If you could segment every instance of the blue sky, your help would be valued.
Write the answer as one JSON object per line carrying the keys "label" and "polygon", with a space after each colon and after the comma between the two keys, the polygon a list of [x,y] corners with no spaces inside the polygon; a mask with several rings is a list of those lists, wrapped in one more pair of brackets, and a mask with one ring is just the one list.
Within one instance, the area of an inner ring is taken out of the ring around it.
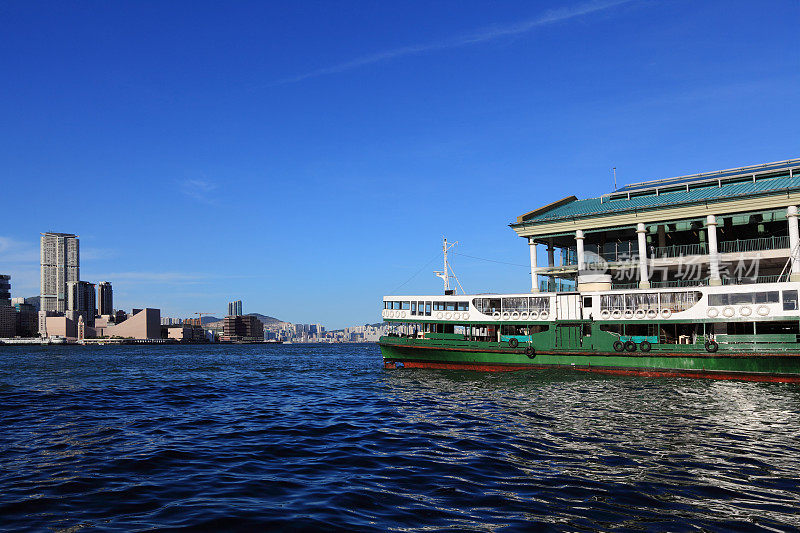
{"label": "blue sky", "polygon": [[80,234],[82,279],[113,282],[116,308],[159,307],[166,316],[190,316],[196,311],[224,314],[229,299],[243,299],[245,312],[259,312],[295,322],[315,322],[332,327],[377,321],[383,293],[439,293],[442,282],[430,273],[439,266],[441,236],[460,241],[457,252],[522,266],[453,257],[453,266],[467,292],[528,291],[527,246],[507,226],[517,215],[569,194],[592,197],[612,188],[610,168],[616,165],[620,184],[800,156],[800,45],[796,35],[800,6],[797,1],[459,2],[5,2],[0,5],[0,191],[5,217],[0,229],[0,272],[11,274],[13,296],[38,295],[38,236],[43,230]]}

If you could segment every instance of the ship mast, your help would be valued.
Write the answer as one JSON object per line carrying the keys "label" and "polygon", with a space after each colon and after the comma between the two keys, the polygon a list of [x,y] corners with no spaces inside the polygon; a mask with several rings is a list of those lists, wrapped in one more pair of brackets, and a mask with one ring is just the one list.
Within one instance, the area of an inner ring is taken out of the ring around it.
{"label": "ship mast", "polygon": [[450,273],[452,270],[448,263],[448,251],[459,243],[457,242],[448,243],[447,239],[443,238],[443,271],[434,271],[435,276],[440,277],[444,283],[444,294],[450,294]]}

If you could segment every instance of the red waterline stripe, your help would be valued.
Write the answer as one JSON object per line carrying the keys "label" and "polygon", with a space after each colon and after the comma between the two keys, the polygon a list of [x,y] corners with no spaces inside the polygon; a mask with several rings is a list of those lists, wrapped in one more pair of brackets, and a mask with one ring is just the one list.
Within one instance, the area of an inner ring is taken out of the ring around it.
{"label": "red waterline stripe", "polygon": [[732,380],[762,382],[789,383],[800,383],[800,376],[770,375],[700,371],[693,372],[683,371],[663,371],[628,369],[619,369],[576,367],[575,369],[580,371],[616,375],[635,375],[645,377],[681,377],[701,379]]}
{"label": "red waterline stripe", "polygon": [[762,382],[789,383],[800,383],[800,376],[770,375],[700,371],[662,371],[635,369],[615,369],[596,367],[582,367],[562,365],[510,365],[432,362],[410,361],[384,362],[384,369],[396,369],[396,363],[401,363],[404,368],[417,368],[463,370],[474,370],[492,372],[502,372],[526,370],[539,370],[559,368],[570,368],[574,370],[614,375],[635,375],[645,377],[680,377],[700,379],[732,380]]}
{"label": "red waterline stripe", "polygon": [[418,361],[398,361],[396,362],[385,362],[383,366],[387,369],[396,369],[396,363],[400,363],[406,368],[425,368],[440,369],[463,370],[475,370],[491,372],[500,372],[515,371],[533,369],[543,369],[549,367],[546,365],[509,365],[458,363],[424,362]]}

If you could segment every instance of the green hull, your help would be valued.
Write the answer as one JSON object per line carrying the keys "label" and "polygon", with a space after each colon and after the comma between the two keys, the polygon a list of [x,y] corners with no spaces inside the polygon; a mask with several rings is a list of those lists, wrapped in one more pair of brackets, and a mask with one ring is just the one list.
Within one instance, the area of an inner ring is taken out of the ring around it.
{"label": "green hull", "polygon": [[615,337],[597,331],[590,340],[557,338],[554,334],[545,332],[531,342],[512,348],[507,343],[470,341],[442,335],[451,338],[421,339],[401,337],[383,337],[379,342],[386,367],[466,368],[480,370],[518,370],[567,366],[575,369],[610,373],[651,375],[669,375],[767,381],[800,381],[800,344],[784,342],[761,343],[757,341],[732,345],[721,345],[717,353],[708,353],[703,344],[683,345],[653,345],[650,352],[615,352],[612,347]]}

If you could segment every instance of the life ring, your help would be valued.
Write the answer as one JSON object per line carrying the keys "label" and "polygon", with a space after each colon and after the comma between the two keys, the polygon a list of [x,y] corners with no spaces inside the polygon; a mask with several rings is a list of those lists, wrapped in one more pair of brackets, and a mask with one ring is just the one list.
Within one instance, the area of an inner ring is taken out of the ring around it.
{"label": "life ring", "polygon": [[515,348],[518,346],[519,342],[517,338],[512,337],[508,342],[509,347],[514,348]]}
{"label": "life ring", "polygon": [[644,319],[646,316],[646,310],[640,308],[635,311],[635,317],[638,319]]}
{"label": "life ring", "polygon": [[602,310],[600,313],[600,318],[603,319],[609,319],[611,314],[609,310]]}
{"label": "life ring", "polygon": [[495,320],[499,320],[501,315],[500,316],[500,312],[495,311],[492,315],[493,319]]}
{"label": "life ring", "polygon": [[441,312],[437,312],[436,317],[437,319],[441,319],[443,315],[443,313]]}
{"label": "life ring", "polygon": [[510,317],[510,313],[506,311],[502,313],[502,316],[503,320],[508,320]]}
{"label": "life ring", "polygon": [[622,314],[622,312],[618,309],[614,309],[611,314],[612,318],[617,319],[621,318]]}
{"label": "life ring", "polygon": [[525,320],[528,318],[529,314],[527,311],[524,311],[520,313],[520,319]]}
{"label": "life ring", "polygon": [[661,317],[665,319],[666,319],[670,318],[672,314],[672,310],[667,308],[668,309],[662,309],[661,312]]}
{"label": "life ring", "polygon": [[447,311],[444,315],[444,318],[449,320],[450,319],[453,317],[452,313],[448,312]]}
{"label": "life ring", "polygon": [[626,309],[624,312],[624,315],[625,319],[629,319],[633,318],[634,315],[634,311],[630,309]]}
{"label": "life ring", "polygon": [[549,313],[546,309],[539,314],[539,318],[542,320],[547,320],[549,316]]}
{"label": "life ring", "polygon": [[535,356],[535,351],[533,347],[529,346],[525,348],[525,355],[530,358],[533,359]]}
{"label": "life ring", "polygon": [[752,313],[752,309],[748,306],[741,306],[739,310],[739,314],[746,317],[751,315]]}
{"label": "life ring", "polygon": [[707,352],[712,353],[714,353],[718,351],[719,345],[716,341],[712,340],[708,340],[705,344],[705,348]]}
{"label": "life ring", "polygon": [[719,314],[719,310],[713,307],[711,307],[707,309],[707,316],[711,318],[716,318]]}
{"label": "life ring", "polygon": [[735,312],[734,308],[729,306],[727,306],[723,308],[722,312],[723,316],[724,316],[729,318],[734,316]]}
{"label": "life ring", "polygon": [[469,314],[468,312],[464,312],[463,314],[462,312],[462,320],[468,320],[470,315]]}
{"label": "life ring", "polygon": [[514,320],[518,320],[520,317],[520,313],[515,311],[511,313],[511,319]]}
{"label": "life ring", "polygon": [[768,309],[770,308],[765,305],[760,305],[757,309],[757,314],[761,316],[765,316],[769,314],[770,310]]}
{"label": "life ring", "polygon": [[396,316],[396,311],[390,311],[389,316],[393,318],[394,317]]}
{"label": "life ring", "polygon": [[647,317],[651,319],[653,319],[657,317],[658,316],[658,312],[654,309],[649,309],[647,312]]}
{"label": "life ring", "polygon": [[405,318],[407,314],[406,311],[402,311],[401,314],[402,317]]}
{"label": "life ring", "polygon": [[535,320],[539,318],[539,313],[536,311],[531,311],[529,317],[530,315],[530,319]]}

